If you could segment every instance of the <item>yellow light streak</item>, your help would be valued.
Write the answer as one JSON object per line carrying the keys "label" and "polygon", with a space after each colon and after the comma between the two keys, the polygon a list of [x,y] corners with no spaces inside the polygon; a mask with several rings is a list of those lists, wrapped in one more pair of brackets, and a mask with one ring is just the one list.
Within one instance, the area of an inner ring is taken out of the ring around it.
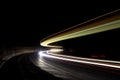
{"label": "yellow light streak", "polygon": [[56,47],[61,48],[61,46],[54,46],[49,44],[64,40],[75,38],[84,36],[93,34],[106,31],[115,29],[120,28],[120,14],[118,15],[116,15],[112,17],[101,20],[96,22],[92,23],[89,24],[85,23],[86,25],[85,26],[79,25],[77,25],[77,27],[75,29],[68,31],[65,32],[65,31],[57,35],[51,37],[42,41],[40,44],[40,45],[50,47]]}

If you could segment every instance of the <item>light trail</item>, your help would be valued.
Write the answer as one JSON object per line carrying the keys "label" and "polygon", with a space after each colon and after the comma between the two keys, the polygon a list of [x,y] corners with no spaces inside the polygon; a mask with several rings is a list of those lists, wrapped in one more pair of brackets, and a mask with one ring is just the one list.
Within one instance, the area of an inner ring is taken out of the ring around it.
{"label": "light trail", "polygon": [[62,49],[52,49],[48,50],[48,52],[52,52],[56,53],[61,52],[64,50]]}
{"label": "light trail", "polygon": [[[107,77],[106,75],[110,75],[110,77],[108,77],[111,80],[115,80],[117,79],[116,76],[118,77],[119,75],[120,67],[120,61],[105,60],[97,59],[87,58],[71,56],[59,54],[57,53],[63,51],[62,46],[54,46],[53,43],[60,41],[61,41],[74,38],[80,37],[88,35],[90,35],[98,33],[115,29],[119,29],[120,27],[120,14],[117,12],[120,12],[120,9],[117,10],[109,13],[108,13],[93,19],[87,21],[72,27],[49,36],[40,41],[40,45],[43,46],[49,47],[53,48],[50,50],[44,51],[40,51],[39,54],[39,59],[38,63],[39,65],[42,69],[47,71],[55,75],[57,75],[61,77],[65,77],[69,78],[73,80],[99,80],[97,79],[102,80],[102,79],[107,80]],[[113,75],[115,79],[112,79],[112,77]],[[71,63],[70,65],[66,63]],[[112,14],[112,16],[108,15],[111,14]],[[53,49],[54,47],[56,49]],[[85,67],[89,66],[88,67],[88,68]],[[78,65],[73,65],[76,64]],[[102,69],[104,70],[101,70]],[[113,74],[114,73],[116,74]],[[99,75],[100,74],[102,75]],[[118,76],[117,75],[118,73]]]}
{"label": "light trail", "polygon": [[[54,46],[49,44],[64,40],[75,38],[84,36],[93,34],[106,31],[115,29],[120,28],[120,14],[118,15],[116,15],[109,18],[105,18],[105,19],[99,21],[95,21],[95,20],[98,19],[98,18],[96,18],[86,22],[94,21],[95,22],[87,24],[88,23],[84,22],[85,25],[84,26],[80,24],[76,26],[76,28],[69,31],[68,29],[68,31],[64,31],[58,34],[59,35],[54,35],[44,40],[43,39],[41,43],[40,44],[40,45],[50,47],[56,47],[61,48],[61,46]],[[100,18],[102,17],[98,17]]]}
{"label": "light trail", "polygon": [[41,59],[42,57],[45,58],[43,57],[53,58],[66,61],[75,62],[79,63],[88,64],[100,66],[107,67],[120,69],[120,62],[118,61],[102,60],[98,59],[95,59],[85,58],[77,57],[69,56],[57,54],[52,54],[51,52],[51,54],[44,51],[45,52],[39,52]]}

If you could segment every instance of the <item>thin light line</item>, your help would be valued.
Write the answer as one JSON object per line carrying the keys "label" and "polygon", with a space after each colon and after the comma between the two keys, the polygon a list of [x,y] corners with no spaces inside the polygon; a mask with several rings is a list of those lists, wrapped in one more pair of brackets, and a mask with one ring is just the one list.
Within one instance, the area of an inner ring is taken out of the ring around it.
{"label": "thin light line", "polygon": [[[70,58],[61,57],[55,56],[48,54],[42,53],[41,55],[42,57],[46,57],[58,59],[68,61],[82,63],[87,64],[91,64],[96,65],[109,67],[116,68],[120,69],[120,66],[111,64],[107,64],[103,62],[96,62],[92,61],[78,60]],[[103,60],[102,59],[102,61],[103,61]]]}

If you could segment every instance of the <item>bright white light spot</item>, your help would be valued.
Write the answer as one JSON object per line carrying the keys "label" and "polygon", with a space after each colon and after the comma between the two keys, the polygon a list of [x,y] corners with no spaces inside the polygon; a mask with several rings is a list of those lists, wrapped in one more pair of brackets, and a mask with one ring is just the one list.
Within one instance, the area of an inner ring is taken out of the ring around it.
{"label": "bright white light spot", "polygon": [[45,53],[47,53],[47,49],[46,51],[40,51],[38,52],[39,56],[41,56]]}
{"label": "bright white light spot", "polygon": [[41,55],[42,51],[39,51],[38,54]]}

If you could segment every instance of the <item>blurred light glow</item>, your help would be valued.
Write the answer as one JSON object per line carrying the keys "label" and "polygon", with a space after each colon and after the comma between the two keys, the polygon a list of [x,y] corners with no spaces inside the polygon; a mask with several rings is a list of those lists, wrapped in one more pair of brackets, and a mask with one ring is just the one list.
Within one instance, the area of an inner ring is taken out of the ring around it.
{"label": "blurred light glow", "polygon": [[59,52],[63,51],[63,49],[50,49],[49,52]]}
{"label": "blurred light glow", "polygon": [[47,53],[47,49],[46,51],[40,51],[39,50],[38,55],[41,56],[45,53]]}

